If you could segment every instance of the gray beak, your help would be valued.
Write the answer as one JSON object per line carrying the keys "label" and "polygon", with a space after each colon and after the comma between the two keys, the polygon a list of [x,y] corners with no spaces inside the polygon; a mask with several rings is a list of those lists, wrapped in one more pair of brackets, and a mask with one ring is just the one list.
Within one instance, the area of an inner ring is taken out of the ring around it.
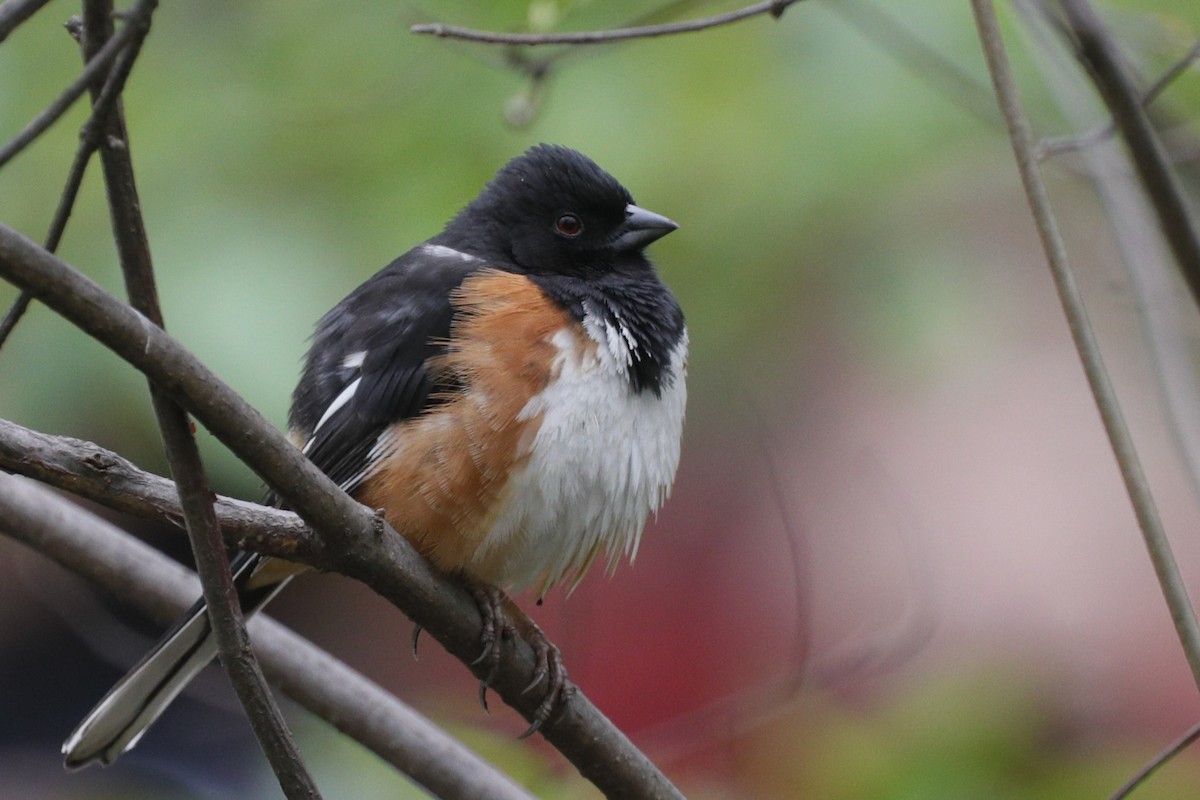
{"label": "gray beak", "polygon": [[614,248],[621,252],[637,251],[643,248],[679,227],[677,223],[663,216],[629,203],[626,208],[626,219],[619,229],[613,243]]}

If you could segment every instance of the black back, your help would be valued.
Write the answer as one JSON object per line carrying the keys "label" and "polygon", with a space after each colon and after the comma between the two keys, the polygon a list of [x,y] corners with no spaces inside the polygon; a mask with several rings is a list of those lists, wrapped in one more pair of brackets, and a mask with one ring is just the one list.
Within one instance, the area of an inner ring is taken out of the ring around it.
{"label": "black back", "polygon": [[[320,319],[292,403],[289,424],[311,460],[344,489],[352,492],[364,476],[380,434],[392,424],[422,413],[455,388],[429,362],[444,351],[452,326],[451,294],[472,272],[489,268],[527,275],[578,322],[591,314],[626,331],[633,341],[628,374],[632,390],[660,392],[668,360],[684,331],[683,313],[643,253],[644,243],[629,237],[628,209],[633,201],[628,191],[587,157],[566,148],[541,144],[506,164],[478,196],[452,219],[441,233],[397,259],[351,293]],[[582,229],[567,236],[558,224],[566,213],[576,217]]]}

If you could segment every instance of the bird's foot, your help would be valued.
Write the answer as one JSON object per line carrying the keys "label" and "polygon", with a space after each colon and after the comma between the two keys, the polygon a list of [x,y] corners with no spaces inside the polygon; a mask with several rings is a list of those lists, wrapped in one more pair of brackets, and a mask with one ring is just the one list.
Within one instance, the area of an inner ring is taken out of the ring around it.
{"label": "bird's foot", "polygon": [[567,679],[567,672],[559,649],[550,642],[538,626],[527,616],[502,591],[491,586],[468,579],[466,585],[475,600],[482,618],[481,642],[484,648],[472,666],[486,665],[486,672],[480,683],[479,696],[482,707],[487,711],[487,692],[499,673],[503,641],[517,635],[530,646],[536,659],[533,677],[521,693],[527,694],[544,685],[542,699],[530,718],[530,727],[519,736],[525,738],[538,731],[548,720],[556,708],[567,701],[574,692],[574,688]]}
{"label": "bird's foot", "polygon": [[533,650],[537,659],[534,676],[521,694],[527,694],[545,681],[546,687],[542,700],[532,716],[530,726],[518,737],[522,739],[529,737],[540,729],[557,707],[566,703],[574,692],[574,686],[567,680],[567,672],[559,649],[548,640],[538,626],[525,616],[526,625],[522,636]]}

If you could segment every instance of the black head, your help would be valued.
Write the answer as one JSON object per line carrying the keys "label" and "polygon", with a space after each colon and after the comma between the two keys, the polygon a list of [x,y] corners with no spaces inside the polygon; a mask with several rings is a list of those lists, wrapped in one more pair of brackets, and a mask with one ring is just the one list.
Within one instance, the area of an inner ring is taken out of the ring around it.
{"label": "black head", "polygon": [[482,192],[449,223],[441,235],[432,240],[488,259],[504,262],[530,274],[591,274],[647,264],[641,250],[679,226],[668,219],[635,206],[628,190],[586,156],[568,148],[542,143],[502,167]]}

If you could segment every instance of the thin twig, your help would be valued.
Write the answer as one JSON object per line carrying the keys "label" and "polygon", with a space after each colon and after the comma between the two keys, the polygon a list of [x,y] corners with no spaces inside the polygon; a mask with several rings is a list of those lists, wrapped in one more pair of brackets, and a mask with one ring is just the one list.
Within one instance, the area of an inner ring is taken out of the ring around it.
{"label": "thin twig", "polygon": [[[134,26],[133,39],[119,53],[93,106],[92,112],[80,133],[80,141],[46,238],[46,250],[56,252],[75,204],[87,166],[98,147],[113,105],[120,96],[149,28],[147,24],[140,22]],[[4,346],[9,336],[28,308],[32,298],[27,292],[21,292],[0,323],[0,349]],[[147,4],[146,13],[152,13],[154,6]]]}
{"label": "thin twig", "polygon": [[[175,478],[210,621],[220,658],[262,749],[288,800],[312,800],[321,796],[301,756],[251,648],[222,535],[213,508],[213,496],[186,412],[151,382],[150,393],[171,471]],[[114,80],[92,88],[96,104],[112,104],[112,110],[95,117],[95,129],[104,133],[100,152],[117,250],[131,305],[161,329],[163,325],[146,231],[140,209],[129,142],[120,105],[116,101],[125,80],[114,71]],[[113,36],[111,0],[84,0],[82,46],[88,58]],[[132,39],[125,51],[124,70],[126,75],[146,34],[144,29],[141,38]]]}
{"label": "thin twig", "polygon": [[49,2],[49,0],[8,0],[0,4],[0,44],[4,41],[16,28]]}
{"label": "thin twig", "polygon": [[[275,621],[258,614],[249,624],[266,673],[280,689],[314,714],[326,720],[439,797],[459,799],[488,797],[503,800],[529,800],[529,796],[499,771],[428,720],[376,684]],[[166,626],[191,604],[201,589],[195,575],[121,530],[52,492],[25,479],[0,473],[0,534],[9,535]]]}
{"label": "thin twig", "polygon": [[893,15],[878,4],[861,0],[837,0],[823,5],[836,13],[874,43],[890,54],[909,71],[986,125],[995,126],[1000,124],[996,111],[986,100],[987,88],[957,64],[927,44],[900,23]]}
{"label": "thin twig", "polygon": [[1200,688],[1200,628],[1127,427],[1091,327],[1038,167],[1030,124],[1024,111],[999,30],[991,0],[971,0],[981,41],[1002,113],[1005,119],[1021,178],[1070,330],[1117,462],[1147,548],[1195,682]]}
{"label": "thin twig", "polygon": [[0,347],[2,347],[28,308],[32,299],[32,295],[26,291],[21,291],[0,322]]}
{"label": "thin twig", "polygon": [[[1091,147],[1106,140],[1115,134],[1117,127],[1116,120],[1111,118],[1106,122],[1076,136],[1043,139],[1038,145],[1036,152],[1040,161],[1065,153],[1072,152]],[[1200,41],[1196,41],[1188,52],[1169,67],[1151,87],[1141,95],[1140,102],[1143,108],[1148,107],[1177,79],[1189,69],[1200,57]]]}
{"label": "thin twig", "polygon": [[1200,306],[1200,235],[1193,221],[1177,179],[1171,170],[1161,144],[1143,109],[1140,95],[1132,83],[1115,42],[1086,0],[1061,0],[1076,41],[1078,57],[1088,69],[1111,112],[1131,152],[1135,167],[1156,211],[1160,225],[1196,303]]}
{"label": "thin twig", "polygon": [[1109,800],[1124,800],[1139,786],[1158,769],[1200,738],[1200,723],[1197,723],[1162,751],[1124,784],[1111,796]]}
{"label": "thin twig", "polygon": [[695,20],[595,31],[535,34],[531,33],[508,33],[484,31],[440,23],[418,24],[410,27],[411,33],[483,43],[507,45],[575,45],[600,44],[626,40],[660,37],[704,30],[733,23],[756,16],[767,14],[778,19],[787,8],[801,0],[768,0],[744,8]]}
{"label": "thin twig", "polygon": [[[487,665],[470,666],[478,655],[481,620],[476,603],[458,583],[436,571],[385,522],[340,490],[273,426],[181,344],[78,271],[12,229],[0,223],[0,276],[25,290],[145,374],[182,405],[275,490],[320,536],[328,548],[329,569],[363,582],[410,617],[481,678]],[[539,732],[583,774],[608,796],[682,798],[670,781],[577,689]],[[529,721],[541,701],[536,692],[525,693],[537,667],[533,650],[519,637],[505,642],[503,657],[492,689]]]}
{"label": "thin twig", "polygon": [[99,49],[88,61],[81,73],[58,97],[23,128],[16,136],[0,149],[0,168],[34,141],[67,111],[71,106],[105,71],[124,47],[138,34],[143,24],[148,24],[149,14],[157,4],[157,0],[140,0],[130,11],[122,28]]}
{"label": "thin twig", "polygon": [[[1200,406],[1200,385],[1188,323],[1195,312],[1155,218],[1154,213],[1130,163],[1129,151],[1115,141],[1080,152],[1083,173],[1092,182],[1130,282],[1137,314],[1149,351],[1153,375],[1168,418],[1171,440],[1185,463],[1194,495],[1200,498],[1200,419],[1195,412]],[[1016,0],[1014,5],[1028,30],[1034,54],[1039,57],[1040,70],[1069,121],[1081,130],[1106,110],[1089,77],[1075,58],[1073,47],[1056,24],[1042,0]]]}

